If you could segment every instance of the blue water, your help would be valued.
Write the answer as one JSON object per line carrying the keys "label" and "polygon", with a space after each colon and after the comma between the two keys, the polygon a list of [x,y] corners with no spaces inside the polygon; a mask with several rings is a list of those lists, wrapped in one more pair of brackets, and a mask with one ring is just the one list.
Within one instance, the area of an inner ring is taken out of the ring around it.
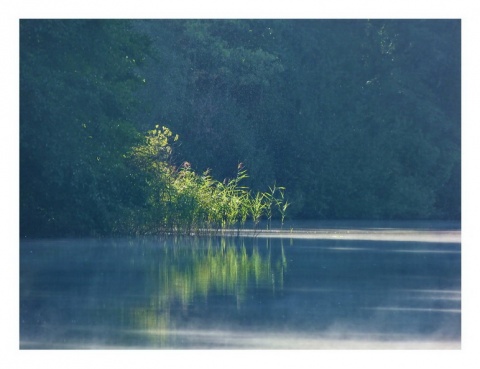
{"label": "blue water", "polygon": [[[399,229],[409,231],[408,242],[385,237],[388,241],[381,240],[382,229],[392,231],[392,227],[357,225],[356,230],[376,230],[376,240],[336,239],[289,237],[285,235],[273,238],[263,234],[259,237],[205,237],[193,238],[159,237],[43,240],[23,240],[20,244],[20,348],[24,349],[187,348],[335,349],[352,348],[459,348],[461,335],[461,250],[459,242],[444,242],[438,233],[425,243],[425,233],[417,238],[423,242],[412,241],[417,233],[447,230],[459,236],[459,228],[449,224],[409,224]],[[330,225],[332,229],[355,234],[352,224]]]}

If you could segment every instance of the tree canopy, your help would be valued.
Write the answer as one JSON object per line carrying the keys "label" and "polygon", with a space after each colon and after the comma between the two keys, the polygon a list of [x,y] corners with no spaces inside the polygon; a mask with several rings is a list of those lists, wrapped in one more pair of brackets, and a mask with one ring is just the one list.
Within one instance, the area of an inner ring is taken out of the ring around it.
{"label": "tree canopy", "polygon": [[160,208],[151,201],[167,183],[145,167],[151,164],[145,144],[154,125],[166,126],[180,138],[160,147],[171,150],[158,160],[176,173],[187,160],[192,173],[209,171],[216,178],[237,178],[239,162],[247,167],[249,175],[242,178],[251,189],[261,193],[277,182],[286,188],[290,217],[333,219],[460,219],[460,198],[460,118],[460,20],[220,20],[20,20],[20,223],[22,235],[55,235],[129,233],[159,219]]}

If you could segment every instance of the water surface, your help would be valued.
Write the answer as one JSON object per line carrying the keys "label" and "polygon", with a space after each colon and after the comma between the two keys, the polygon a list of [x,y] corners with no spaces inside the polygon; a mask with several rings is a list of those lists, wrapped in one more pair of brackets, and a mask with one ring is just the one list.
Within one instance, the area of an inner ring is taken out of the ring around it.
{"label": "water surface", "polygon": [[20,244],[20,349],[146,348],[212,349],[311,349],[380,348],[435,349],[460,348],[461,327],[461,256],[459,227],[451,223],[419,223],[375,224],[345,223],[313,224],[267,233],[246,234],[240,237],[158,237],[40,240],[22,240]]}

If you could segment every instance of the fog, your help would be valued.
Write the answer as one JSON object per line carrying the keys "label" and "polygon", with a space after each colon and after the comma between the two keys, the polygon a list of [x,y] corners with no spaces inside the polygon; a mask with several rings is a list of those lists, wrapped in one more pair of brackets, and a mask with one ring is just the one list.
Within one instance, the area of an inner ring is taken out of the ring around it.
{"label": "fog", "polygon": [[255,238],[245,233],[239,237],[156,237],[46,240],[22,240],[20,263],[20,349],[101,349],[105,348],[126,349],[159,348],[176,349],[459,349],[461,345],[461,260],[460,233],[459,229],[367,229],[363,226],[353,227],[344,227],[286,231],[256,232]]}

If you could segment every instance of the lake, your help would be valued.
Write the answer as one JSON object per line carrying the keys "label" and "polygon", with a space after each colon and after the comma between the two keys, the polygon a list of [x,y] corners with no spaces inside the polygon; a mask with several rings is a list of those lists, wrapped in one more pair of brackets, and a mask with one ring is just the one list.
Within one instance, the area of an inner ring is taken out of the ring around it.
{"label": "lake", "polygon": [[32,240],[20,240],[20,349],[416,349],[459,349],[461,342],[461,257],[460,224],[453,222],[319,222],[288,222],[281,230],[277,225],[269,231],[243,231],[238,235],[191,237],[150,237]]}

